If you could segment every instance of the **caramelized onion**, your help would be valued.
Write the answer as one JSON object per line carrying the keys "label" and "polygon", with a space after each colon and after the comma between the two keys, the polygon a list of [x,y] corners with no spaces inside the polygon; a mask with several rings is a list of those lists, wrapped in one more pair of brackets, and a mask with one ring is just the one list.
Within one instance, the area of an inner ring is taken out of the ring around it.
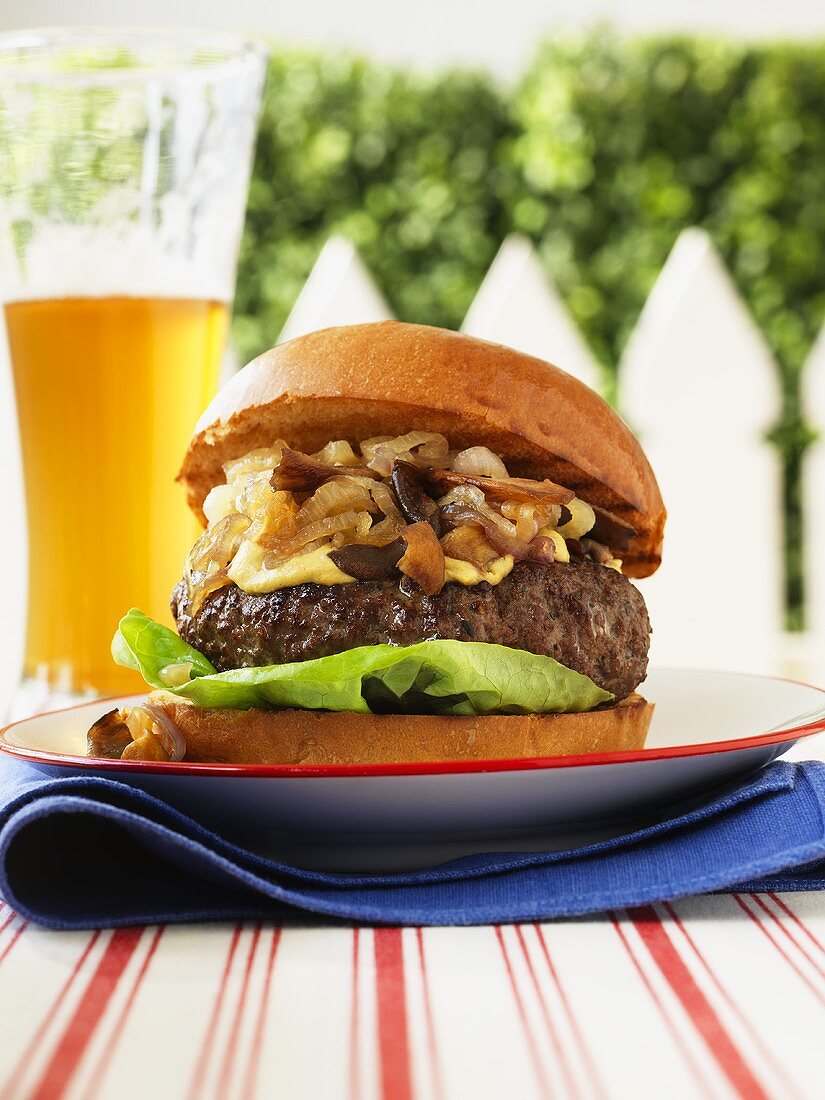
{"label": "caramelized onion", "polygon": [[316,460],[326,465],[339,466],[359,466],[360,461],[349,442],[344,440],[330,441],[318,452],[313,456]]}
{"label": "caramelized onion", "polygon": [[228,483],[243,479],[250,474],[272,470],[278,463],[286,443],[282,440],[278,440],[269,448],[260,448],[247,453],[239,458],[228,461],[222,466]]}
{"label": "caramelized onion", "polygon": [[292,494],[284,491],[273,492],[267,506],[258,512],[252,524],[244,535],[245,539],[255,542],[266,548],[270,548],[293,537],[297,531],[297,522],[298,506]]}
{"label": "caramelized onion", "polygon": [[305,548],[307,544],[320,539],[326,539],[337,533],[356,529],[361,513],[353,511],[348,511],[334,516],[329,516],[303,527],[297,534],[287,541],[274,547],[273,553],[265,559],[265,564],[271,560],[276,561],[297,551]]}
{"label": "caramelized onion", "polygon": [[194,616],[198,613],[207,597],[213,593],[230,584],[227,570],[225,568],[216,570],[207,574],[190,576],[188,584],[190,604],[189,613]]}
{"label": "caramelized onion", "polygon": [[391,516],[387,516],[382,520],[372,526],[359,541],[367,545],[380,546],[386,546],[398,538],[404,526],[404,521],[399,515],[398,520]]}
{"label": "caramelized onion", "polygon": [[372,481],[367,484],[372,498],[385,517],[389,518],[396,522],[399,526],[403,524],[404,520],[391,489],[383,481]]}
{"label": "caramelized onion", "polygon": [[526,544],[517,540],[512,532],[512,525],[501,517],[496,517],[491,509],[483,509],[467,504],[456,502],[442,507],[442,515],[451,522],[457,524],[474,524],[482,528],[488,540],[500,555],[509,555],[520,561],[527,552]]}
{"label": "caramelized onion", "polygon": [[389,475],[396,460],[401,459],[420,464],[432,464],[443,465],[447,461],[449,453],[449,445],[445,437],[435,432],[413,431],[394,438],[377,437],[361,443],[361,451],[368,466],[383,476]]}
{"label": "caramelized onion", "polygon": [[373,502],[365,480],[351,477],[339,476],[324,482],[301,507],[296,517],[299,525],[310,524],[320,519],[352,510],[367,510]]}
{"label": "caramelized onion", "polygon": [[212,526],[227,515],[238,510],[236,506],[236,499],[238,494],[237,483],[231,484],[220,484],[213,487],[204,500],[202,507],[208,525]]}
{"label": "caramelized onion", "polygon": [[474,446],[460,452],[455,456],[451,465],[453,471],[461,474],[505,479],[509,476],[505,465],[501,458],[488,448],[483,446]]}
{"label": "caramelized onion", "polygon": [[161,744],[170,762],[177,762],[184,758],[186,751],[186,741],[177,726],[163,708],[155,706],[149,703],[145,703],[142,708],[152,717],[152,731]]}
{"label": "caramelized onion", "polygon": [[212,571],[209,567],[222,568],[228,566],[237,550],[241,538],[250,525],[249,517],[237,513],[232,513],[207,530],[197,541],[190,551],[187,560],[187,568],[193,572],[203,572]]}

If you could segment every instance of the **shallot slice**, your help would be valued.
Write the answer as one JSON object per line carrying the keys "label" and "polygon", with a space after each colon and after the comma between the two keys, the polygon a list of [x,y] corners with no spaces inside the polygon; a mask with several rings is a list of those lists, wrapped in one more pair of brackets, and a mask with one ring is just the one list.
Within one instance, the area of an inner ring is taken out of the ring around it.
{"label": "shallot slice", "polygon": [[508,478],[508,472],[504,463],[501,458],[488,448],[483,446],[474,446],[460,452],[453,458],[452,467],[453,472],[467,475],[491,477],[501,479]]}
{"label": "shallot slice", "polygon": [[483,529],[487,538],[500,555],[509,555],[518,561],[524,557],[527,551],[527,544],[515,538],[513,526],[501,517],[497,517],[486,507],[481,508],[457,502],[442,506],[442,517],[455,524],[475,524]]}
{"label": "shallot slice", "polygon": [[186,751],[186,742],[180,730],[163,708],[145,702],[143,708],[152,718],[152,731],[161,744],[170,762],[177,762],[184,758]]}

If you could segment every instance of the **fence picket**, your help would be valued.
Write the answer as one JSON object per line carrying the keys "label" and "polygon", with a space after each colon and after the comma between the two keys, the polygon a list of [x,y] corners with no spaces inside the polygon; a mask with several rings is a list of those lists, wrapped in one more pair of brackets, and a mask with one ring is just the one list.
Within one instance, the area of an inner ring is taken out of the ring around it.
{"label": "fence picket", "polygon": [[533,244],[524,235],[514,234],[505,239],[474,299],[462,325],[462,332],[506,345],[556,364],[595,390],[602,389],[600,374],[595,359],[557,292],[544,273]]}
{"label": "fence picket", "polygon": [[806,364],[803,379],[803,398],[808,420],[821,437],[806,453],[803,476],[803,496],[805,520],[805,559],[806,563],[807,621],[812,643],[810,649],[814,673],[825,679],[825,558],[825,328],[824,326]]}
{"label": "fence picket", "polygon": [[351,241],[339,235],[333,235],[325,243],[301,291],[279,336],[279,343],[324,327],[393,319],[393,314]]}
{"label": "fence picket", "polygon": [[642,440],[660,483],[669,514],[663,563],[657,575],[642,583],[654,627],[652,658],[656,664],[738,668],[754,671],[775,671],[781,642],[781,593],[782,561],[778,462],[764,436],[779,414],[779,397],[776,365],[706,233],[690,228],[679,237],[650,295],[623,358],[619,380],[622,409]]}

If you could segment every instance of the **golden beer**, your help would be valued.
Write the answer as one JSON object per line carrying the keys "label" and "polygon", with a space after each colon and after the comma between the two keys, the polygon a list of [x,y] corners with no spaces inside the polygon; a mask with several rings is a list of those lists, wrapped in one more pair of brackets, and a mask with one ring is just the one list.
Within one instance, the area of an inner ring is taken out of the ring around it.
{"label": "golden beer", "polygon": [[229,312],[226,303],[212,300],[131,297],[73,298],[16,301],[4,306],[16,395],[27,505],[29,544],[29,593],[24,675],[46,680],[59,691],[118,693],[141,689],[141,677],[113,665],[109,655],[110,641],[119,617],[133,604],[169,622],[168,600],[197,526],[174,479],[197,418],[216,389]]}

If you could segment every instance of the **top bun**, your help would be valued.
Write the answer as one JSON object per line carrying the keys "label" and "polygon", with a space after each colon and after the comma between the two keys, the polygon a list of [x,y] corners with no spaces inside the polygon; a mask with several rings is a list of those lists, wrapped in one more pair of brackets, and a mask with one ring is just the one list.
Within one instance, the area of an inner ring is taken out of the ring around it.
{"label": "top bun", "polygon": [[660,563],[665,511],[656,479],[639,444],[617,413],[591,389],[555,366],[503,346],[442,329],[395,321],[323,329],[276,346],[252,361],[221,390],[199,420],[179,474],[191,507],[201,518],[204,498],[213,486],[224,481],[223,463],[281,438],[300,451],[315,452],[330,440],[345,439],[354,444],[375,435],[401,435],[416,428],[443,433],[455,449],[484,444],[503,457],[511,476],[548,477],[632,525],[637,532],[622,556],[626,575],[642,578],[654,572]]}

